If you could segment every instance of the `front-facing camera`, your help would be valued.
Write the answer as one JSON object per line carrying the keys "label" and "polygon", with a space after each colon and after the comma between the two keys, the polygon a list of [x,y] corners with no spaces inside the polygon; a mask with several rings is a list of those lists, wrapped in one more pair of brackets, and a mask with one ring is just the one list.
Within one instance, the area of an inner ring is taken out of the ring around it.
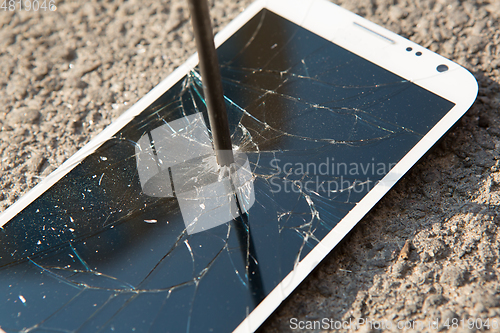
{"label": "front-facing camera", "polygon": [[448,66],[444,64],[440,64],[442,65],[437,66],[437,68],[436,68],[438,72],[444,72],[448,70]]}

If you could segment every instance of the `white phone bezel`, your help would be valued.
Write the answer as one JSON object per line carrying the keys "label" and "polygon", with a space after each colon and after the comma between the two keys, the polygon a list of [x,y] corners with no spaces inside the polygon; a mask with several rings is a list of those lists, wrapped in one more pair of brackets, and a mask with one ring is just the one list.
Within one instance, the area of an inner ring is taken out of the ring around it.
{"label": "white phone bezel", "polygon": [[[477,82],[471,73],[459,65],[359,16],[325,0],[258,0],[225,27],[214,39],[218,47],[262,9],[266,8],[281,16],[403,78],[416,84],[456,104],[399,162],[334,228],[239,325],[234,332],[254,332],[279,305],[360,220],[387,192],[441,137],[469,108],[476,98],[478,89]],[[80,163],[83,159],[92,153],[188,73],[199,61],[196,53],[183,64],[75,154],[0,215],[0,228]],[[440,73],[435,68],[441,64],[448,65],[448,71]],[[405,51],[407,47],[412,47],[412,52]],[[419,51],[421,56],[414,55]]]}

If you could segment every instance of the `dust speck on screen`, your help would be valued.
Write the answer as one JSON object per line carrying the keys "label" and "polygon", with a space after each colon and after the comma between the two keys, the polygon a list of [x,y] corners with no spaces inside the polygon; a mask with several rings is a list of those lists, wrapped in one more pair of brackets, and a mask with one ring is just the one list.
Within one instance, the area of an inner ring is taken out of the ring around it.
{"label": "dust speck on screen", "polygon": [[5,332],[83,332],[112,331],[229,332],[235,329],[246,317],[280,282],[451,108],[453,104],[341,48],[267,10],[262,10],[218,49],[226,101],[236,159],[235,168],[221,177],[214,159],[210,131],[199,73],[194,69],[102,146],[4,226],[0,232],[0,325]]}

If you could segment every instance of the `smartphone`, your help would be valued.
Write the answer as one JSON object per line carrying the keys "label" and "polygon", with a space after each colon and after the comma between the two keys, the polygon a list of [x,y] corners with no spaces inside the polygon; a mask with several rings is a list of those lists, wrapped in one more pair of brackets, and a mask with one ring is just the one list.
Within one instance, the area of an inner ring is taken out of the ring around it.
{"label": "smartphone", "polygon": [[60,331],[83,332],[253,332],[386,193],[466,112],[477,96],[477,82],[465,68],[333,4],[323,0],[272,0],[255,2],[216,36],[216,40],[236,162],[229,172],[221,175],[215,160],[196,54],[0,216],[0,328],[6,332],[37,332]]}

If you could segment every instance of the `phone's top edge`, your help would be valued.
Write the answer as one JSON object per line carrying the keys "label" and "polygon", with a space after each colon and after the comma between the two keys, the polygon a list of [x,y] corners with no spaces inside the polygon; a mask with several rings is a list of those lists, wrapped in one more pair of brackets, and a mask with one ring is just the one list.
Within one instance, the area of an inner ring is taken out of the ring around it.
{"label": "phone's top edge", "polygon": [[[260,10],[265,8],[354,53],[359,56],[435,94],[452,102],[464,106],[467,110],[474,102],[478,93],[478,84],[473,74],[466,68],[439,54],[425,48],[416,43],[341,7],[327,0],[257,0],[237,18],[246,22]],[[449,70],[445,72],[437,72],[438,65],[447,65]],[[222,36],[224,41],[236,30],[230,29]],[[230,23],[238,27],[242,25],[237,19]],[[411,51],[406,50],[411,47]]]}
{"label": "phone's top edge", "polygon": [[[395,33],[341,7],[326,0],[268,0],[264,2],[264,7],[367,60],[454,103],[472,105],[477,95],[477,83],[473,75],[462,66]],[[448,65],[449,71],[440,73],[436,70],[439,65]]]}

